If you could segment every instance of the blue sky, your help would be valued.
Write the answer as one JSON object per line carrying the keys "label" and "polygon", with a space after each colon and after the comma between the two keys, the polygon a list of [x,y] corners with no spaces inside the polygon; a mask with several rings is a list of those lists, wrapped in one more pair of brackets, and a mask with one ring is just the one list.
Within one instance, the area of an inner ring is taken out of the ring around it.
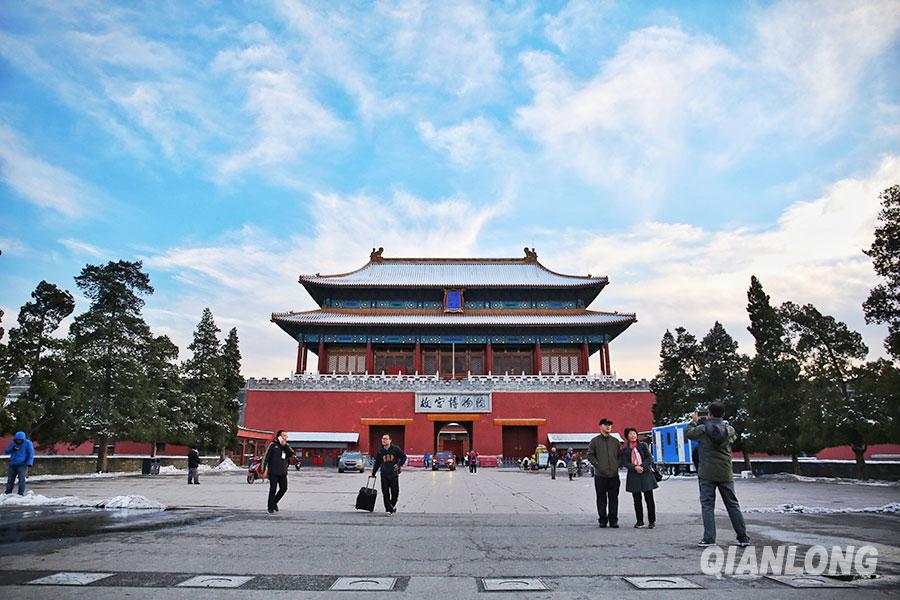
{"label": "blue sky", "polygon": [[862,251],[871,241],[880,190],[900,181],[900,2],[575,2],[202,2],[196,3],[0,2],[0,302],[6,328],[41,278],[76,292],[73,278],[86,263],[142,259],[156,289],[145,310],[152,327],[185,348],[204,305],[211,307],[221,328],[239,327],[248,375],[283,376],[292,368],[294,344],[268,320],[272,311],[312,308],[312,301],[296,283],[298,273],[343,271],[363,265],[372,246],[384,246],[386,256],[519,256],[527,244],[554,270],[608,275],[611,283],[592,308],[638,312],[639,322],[612,345],[613,366],[622,377],[653,376],[663,330],[683,325],[702,336],[718,318],[749,352],[744,292],[755,273],[776,301],[811,302],[863,332],[873,356],[881,355],[882,328],[864,325],[860,306],[876,279]]}

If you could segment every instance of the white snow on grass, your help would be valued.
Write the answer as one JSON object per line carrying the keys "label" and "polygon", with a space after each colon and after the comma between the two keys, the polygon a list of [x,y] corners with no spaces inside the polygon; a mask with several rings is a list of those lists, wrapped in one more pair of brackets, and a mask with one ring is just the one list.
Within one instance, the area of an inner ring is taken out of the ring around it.
{"label": "white snow on grass", "polygon": [[760,475],[758,478],[767,480],[830,483],[844,485],[886,487],[900,487],[900,482],[896,481],[876,480],[865,480],[835,477],[813,477],[798,475],[790,473],[776,473],[778,474]]}
{"label": "white snow on grass", "polygon": [[779,505],[775,507],[749,508],[743,509],[742,512],[747,513],[779,513],[784,514],[791,513],[814,514],[876,513],[887,514],[896,514],[900,513],[900,503],[894,502],[878,507],[850,508],[849,507],[841,508],[811,507],[800,504],[789,503]]}
{"label": "white snow on grass", "polygon": [[165,510],[167,506],[141,495],[125,495],[99,500],[85,500],[75,496],[49,497],[29,491],[26,495],[22,496],[15,494],[0,494],[0,507],[17,507],[24,506],[29,507],[46,506],[117,509]]}

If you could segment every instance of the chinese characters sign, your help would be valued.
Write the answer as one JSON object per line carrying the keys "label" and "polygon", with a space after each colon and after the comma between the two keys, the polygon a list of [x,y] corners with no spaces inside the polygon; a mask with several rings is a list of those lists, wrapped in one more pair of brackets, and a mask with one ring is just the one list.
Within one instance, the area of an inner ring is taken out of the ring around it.
{"label": "chinese characters sign", "polygon": [[415,412],[420,413],[490,413],[492,408],[491,393],[454,394],[450,393],[416,393],[415,402]]}

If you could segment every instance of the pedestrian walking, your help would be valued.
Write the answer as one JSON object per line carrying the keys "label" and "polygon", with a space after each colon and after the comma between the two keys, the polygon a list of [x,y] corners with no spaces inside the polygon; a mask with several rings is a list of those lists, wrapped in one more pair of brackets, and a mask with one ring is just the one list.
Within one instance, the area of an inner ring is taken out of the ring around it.
{"label": "pedestrian walking", "polygon": [[627,469],[626,484],[626,492],[632,493],[636,518],[635,528],[644,527],[642,495],[647,506],[648,528],[655,528],[656,518],[655,504],[653,490],[659,487],[651,468],[653,461],[649,448],[646,443],[638,441],[637,429],[627,427],[624,431],[626,443],[622,453],[622,464]]}
{"label": "pedestrian walking", "polygon": [[471,449],[468,454],[469,472],[472,473],[477,473],[477,468],[478,464],[479,456],[478,452],[473,449]]}
{"label": "pedestrian walking", "polygon": [[399,476],[406,462],[407,457],[401,448],[393,444],[389,435],[382,435],[382,447],[377,451],[373,467],[372,475],[374,478],[380,469],[381,479],[381,486],[385,510],[389,516],[397,512],[396,506],[399,496]]}
{"label": "pedestrian walking", "polygon": [[560,458],[556,448],[552,446],[550,452],[548,456],[548,461],[550,466],[551,478],[554,481],[556,477],[557,464]]}
{"label": "pedestrian walking", "polygon": [[283,429],[277,431],[275,439],[268,446],[264,457],[261,472],[266,473],[269,481],[268,508],[269,515],[279,511],[278,504],[285,494],[288,488],[287,474],[291,456],[295,456],[295,451],[288,443],[287,432]]}
{"label": "pedestrian walking", "polygon": [[432,458],[430,453],[425,453],[423,457],[423,462],[424,466],[426,469],[431,468],[432,464]]}
{"label": "pedestrian walking", "polygon": [[18,495],[24,496],[26,488],[27,474],[28,469],[33,466],[34,458],[34,450],[33,445],[24,432],[20,431],[14,435],[13,441],[6,448],[5,453],[9,455],[8,475],[5,493],[10,495],[12,492],[17,478],[18,480]]}
{"label": "pedestrian walking", "polygon": [[198,472],[200,463],[199,452],[196,446],[192,446],[189,450],[187,459],[188,465],[188,484],[195,484],[199,485]]}
{"label": "pedestrian walking", "polygon": [[567,454],[567,473],[570,481],[573,480],[577,472],[577,459],[576,455],[572,451],[570,448]]}
{"label": "pedestrian walking", "polygon": [[602,418],[599,423],[601,432],[591,440],[587,452],[587,459],[594,468],[594,480],[599,527],[604,528],[608,526],[612,528],[618,528],[618,498],[620,483],[618,472],[621,459],[621,447],[617,439],[611,434],[613,422],[606,418]]}
{"label": "pedestrian walking", "polygon": [[708,406],[708,416],[702,420],[696,410],[693,414],[692,421],[685,434],[687,438],[698,441],[700,449],[699,454],[698,480],[702,519],[704,531],[703,537],[697,545],[704,546],[716,545],[715,505],[716,491],[720,494],[737,537],[738,545],[744,547],[750,545],[745,523],[734,488],[732,463],[733,457],[731,445],[736,437],[735,430],[723,420],[725,407],[720,403],[714,402]]}

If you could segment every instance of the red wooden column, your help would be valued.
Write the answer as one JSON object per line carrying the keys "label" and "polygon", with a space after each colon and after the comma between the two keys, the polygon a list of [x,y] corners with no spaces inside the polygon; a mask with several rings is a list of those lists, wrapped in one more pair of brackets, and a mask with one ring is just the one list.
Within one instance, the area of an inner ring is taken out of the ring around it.
{"label": "red wooden column", "polygon": [[588,343],[586,342],[582,344],[582,355],[581,359],[582,363],[581,374],[584,375],[589,375],[589,355],[590,357]]}
{"label": "red wooden column", "polygon": [[486,346],[485,361],[485,369],[486,373],[493,373],[493,352],[492,345],[489,341]]}
{"label": "red wooden column", "polygon": [[414,356],[414,372],[422,375],[422,369],[423,365],[422,360],[422,352],[421,345],[418,340],[415,345]]}
{"label": "red wooden column", "polygon": [[366,347],[365,364],[365,369],[368,374],[374,374],[374,355],[372,346],[371,341],[367,341]]}
{"label": "red wooden column", "polygon": [[321,374],[325,374],[327,371],[327,359],[324,340],[320,339],[318,349],[318,372]]}
{"label": "red wooden column", "polygon": [[299,374],[304,372],[305,368],[305,359],[306,349],[305,344],[302,340],[298,346],[298,351],[296,365],[296,370],[295,372]]}
{"label": "red wooden column", "polygon": [[605,367],[606,375],[612,375],[610,361],[610,356],[608,343],[603,343],[603,358]]}
{"label": "red wooden column", "polygon": [[535,353],[534,355],[535,361],[534,374],[541,374],[542,363],[542,359],[541,346],[539,340],[535,346]]}

